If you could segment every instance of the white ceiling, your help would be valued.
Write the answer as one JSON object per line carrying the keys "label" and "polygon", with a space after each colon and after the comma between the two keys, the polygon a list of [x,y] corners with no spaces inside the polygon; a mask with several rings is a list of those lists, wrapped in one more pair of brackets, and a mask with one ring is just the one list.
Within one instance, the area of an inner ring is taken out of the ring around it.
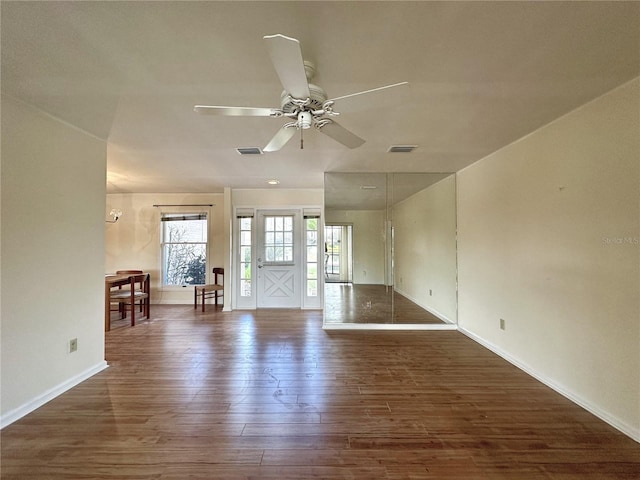
{"label": "white ceiling", "polygon": [[[266,179],[277,178],[283,188],[321,188],[324,172],[374,172],[379,171],[454,172],[640,74],[640,3],[634,2],[80,2],[1,2],[2,92],[42,110],[108,141],[108,192],[216,192],[227,186],[235,188],[267,188]],[[319,72],[313,82],[322,86],[330,98],[402,81],[411,82],[407,96],[390,95],[383,106],[344,111],[338,122],[367,141],[353,151],[314,131],[306,133],[303,151],[296,137],[280,151],[259,156],[238,156],[235,147],[265,146],[285,120],[281,119],[201,116],[191,111],[195,104],[279,107],[281,88],[261,37],[277,32],[300,40],[305,58],[314,61]],[[391,144],[418,144],[418,149],[409,154],[386,153]]]}
{"label": "white ceiling", "polygon": [[365,172],[337,173],[327,172],[324,178],[324,203],[325,209],[353,210],[382,210],[405,200],[416,193],[448,177],[452,173],[369,173]]}

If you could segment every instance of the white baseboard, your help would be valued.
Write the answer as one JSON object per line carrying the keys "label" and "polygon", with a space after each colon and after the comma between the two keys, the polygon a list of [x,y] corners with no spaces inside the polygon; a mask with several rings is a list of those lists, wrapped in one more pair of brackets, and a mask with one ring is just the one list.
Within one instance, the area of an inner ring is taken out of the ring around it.
{"label": "white baseboard", "polygon": [[568,389],[541,374],[526,364],[513,357],[495,345],[494,345],[462,327],[458,326],[459,331],[470,338],[498,355],[507,361],[526,373],[578,405],[639,443],[640,443],[640,429],[632,426],[614,416]]}
{"label": "white baseboard", "polygon": [[414,330],[446,330],[453,331],[457,329],[456,325],[446,324],[405,324],[383,323],[339,323],[323,322],[323,330],[382,330],[391,331]]}
{"label": "white baseboard", "polygon": [[450,320],[447,316],[427,305],[422,304],[421,302],[399,289],[395,289],[395,291],[407,299],[424,309],[444,322],[448,324],[454,325],[456,323],[455,320]]}
{"label": "white baseboard", "polygon": [[103,361],[94,366],[58,385],[48,390],[19,407],[4,414],[0,419],[0,428],[3,428],[18,420],[28,414],[65,392],[108,367],[107,361]]}

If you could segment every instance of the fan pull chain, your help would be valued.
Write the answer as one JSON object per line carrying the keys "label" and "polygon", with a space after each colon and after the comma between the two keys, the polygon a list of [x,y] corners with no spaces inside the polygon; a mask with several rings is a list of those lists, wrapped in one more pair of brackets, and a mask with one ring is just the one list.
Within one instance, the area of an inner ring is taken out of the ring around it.
{"label": "fan pull chain", "polygon": [[302,128],[300,128],[300,134],[301,132],[300,139],[300,148],[302,151],[304,147],[303,140],[303,133],[304,129]]}

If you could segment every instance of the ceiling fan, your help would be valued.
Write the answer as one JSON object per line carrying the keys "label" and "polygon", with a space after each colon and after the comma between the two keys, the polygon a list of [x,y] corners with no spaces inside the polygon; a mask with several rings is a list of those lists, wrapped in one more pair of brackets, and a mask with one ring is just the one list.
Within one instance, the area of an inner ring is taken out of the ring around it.
{"label": "ceiling fan", "polygon": [[362,145],[365,141],[340,125],[332,118],[340,114],[333,110],[335,102],[355,96],[377,92],[396,87],[408,86],[408,82],[403,82],[329,99],[323,89],[309,82],[314,76],[315,68],[311,62],[304,61],[299,40],[279,34],[264,36],[272,62],[284,88],[281,97],[281,108],[271,108],[195,105],[194,111],[203,114],[226,116],[254,116],[292,119],[283,125],[263,150],[267,152],[279,151],[297,132],[301,131],[301,148],[303,148],[302,131],[313,127],[340,143],[350,148],[356,148]]}

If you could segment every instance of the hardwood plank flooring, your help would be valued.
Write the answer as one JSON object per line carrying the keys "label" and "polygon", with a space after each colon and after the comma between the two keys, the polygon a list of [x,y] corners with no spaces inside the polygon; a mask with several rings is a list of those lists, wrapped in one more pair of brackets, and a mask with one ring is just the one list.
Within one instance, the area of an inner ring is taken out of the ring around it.
{"label": "hardwood plank flooring", "polygon": [[330,323],[361,323],[384,324],[444,324],[445,322],[389,287],[382,285],[352,284],[345,283],[325,283],[325,322]]}
{"label": "hardwood plank flooring", "polygon": [[221,312],[209,307],[204,314],[190,306],[154,306],[152,319],[131,327],[115,322],[106,337],[106,357],[110,367],[1,431],[1,479],[167,479],[436,479],[599,480],[640,478],[640,445],[456,331],[408,332],[323,332],[321,312],[281,310]]}

